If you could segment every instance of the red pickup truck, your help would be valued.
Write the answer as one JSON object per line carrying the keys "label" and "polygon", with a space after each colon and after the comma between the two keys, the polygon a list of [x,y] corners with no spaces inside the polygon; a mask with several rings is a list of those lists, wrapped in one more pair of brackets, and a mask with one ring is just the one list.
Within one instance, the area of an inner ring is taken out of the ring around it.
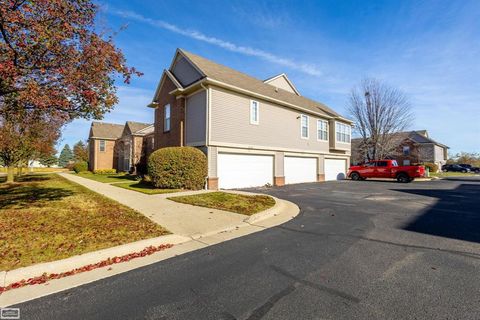
{"label": "red pickup truck", "polygon": [[397,161],[395,160],[374,160],[361,165],[355,166],[351,166],[348,171],[348,176],[353,180],[364,180],[368,178],[391,178],[395,179],[399,182],[406,183],[413,181],[416,177],[425,177],[425,167],[421,166],[398,166]]}

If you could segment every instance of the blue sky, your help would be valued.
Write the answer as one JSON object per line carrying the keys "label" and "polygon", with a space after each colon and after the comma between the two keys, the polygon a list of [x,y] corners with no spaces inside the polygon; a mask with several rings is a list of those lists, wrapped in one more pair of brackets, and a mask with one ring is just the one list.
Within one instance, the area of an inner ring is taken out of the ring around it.
{"label": "blue sky", "polygon": [[[310,1],[122,1],[100,2],[101,10],[97,21],[98,27],[117,33],[116,44],[123,50],[129,64],[143,72],[145,76],[133,80],[129,86],[119,83],[118,92],[120,102],[111,113],[105,115],[103,121],[121,123],[126,121],[153,122],[153,111],[145,106],[151,101],[163,69],[168,68],[176,48],[182,48],[261,79],[285,72],[303,95],[327,104],[344,115],[349,92],[363,77],[375,77],[401,89],[410,96],[415,117],[410,129],[427,129],[431,137],[450,146],[453,153],[461,151],[480,152],[480,5],[480,1]],[[89,121],[77,120],[66,126],[59,148],[66,143],[72,145],[77,141],[88,137]]]}

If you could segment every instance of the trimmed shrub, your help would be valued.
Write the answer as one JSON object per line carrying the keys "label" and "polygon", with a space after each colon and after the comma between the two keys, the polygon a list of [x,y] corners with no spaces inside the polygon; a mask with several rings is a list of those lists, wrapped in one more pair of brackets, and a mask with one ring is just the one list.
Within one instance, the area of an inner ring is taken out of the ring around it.
{"label": "trimmed shrub", "polygon": [[430,173],[431,172],[436,173],[438,171],[439,167],[437,164],[433,163],[422,163],[423,167],[424,165],[426,169],[427,167]]}
{"label": "trimmed shrub", "polygon": [[158,150],[152,153],[148,160],[148,174],[154,186],[158,188],[175,189],[187,189],[194,190],[203,189],[207,175],[207,158],[203,152],[193,147],[166,147]]}
{"label": "trimmed shrub", "polygon": [[93,171],[94,174],[105,175],[111,174],[115,174],[117,173],[116,169],[97,169]]}
{"label": "trimmed shrub", "polygon": [[73,165],[73,169],[76,173],[85,172],[83,171],[88,171],[88,163],[85,161],[78,161]]}

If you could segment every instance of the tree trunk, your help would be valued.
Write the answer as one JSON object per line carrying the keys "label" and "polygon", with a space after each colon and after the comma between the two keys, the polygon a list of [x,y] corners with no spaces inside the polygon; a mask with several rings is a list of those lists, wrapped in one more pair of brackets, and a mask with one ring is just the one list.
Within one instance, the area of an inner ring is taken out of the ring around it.
{"label": "tree trunk", "polygon": [[5,182],[9,183],[13,183],[14,181],[14,167],[10,166],[8,166],[7,169],[7,181]]}

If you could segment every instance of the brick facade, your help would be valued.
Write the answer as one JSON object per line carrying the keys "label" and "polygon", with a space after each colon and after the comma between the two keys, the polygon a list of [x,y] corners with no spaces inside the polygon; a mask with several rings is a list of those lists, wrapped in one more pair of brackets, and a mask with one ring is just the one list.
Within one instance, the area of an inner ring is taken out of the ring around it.
{"label": "brick facade", "polygon": [[[176,146],[180,146],[184,144],[185,135],[184,134],[184,128],[185,114],[185,98],[182,97],[177,99],[175,96],[169,94],[172,90],[177,89],[169,77],[165,77],[165,80],[160,90],[158,97],[158,106],[155,110],[155,134],[154,138],[155,150],[163,147]],[[170,130],[166,132],[164,130],[164,107],[169,103],[171,112],[170,115]]]}
{"label": "brick facade", "polygon": [[[107,169],[117,169],[117,158],[115,150],[116,144],[115,140],[94,139],[90,139],[89,144],[89,164],[90,170]],[[105,140],[105,151],[100,151],[100,141]]]}

